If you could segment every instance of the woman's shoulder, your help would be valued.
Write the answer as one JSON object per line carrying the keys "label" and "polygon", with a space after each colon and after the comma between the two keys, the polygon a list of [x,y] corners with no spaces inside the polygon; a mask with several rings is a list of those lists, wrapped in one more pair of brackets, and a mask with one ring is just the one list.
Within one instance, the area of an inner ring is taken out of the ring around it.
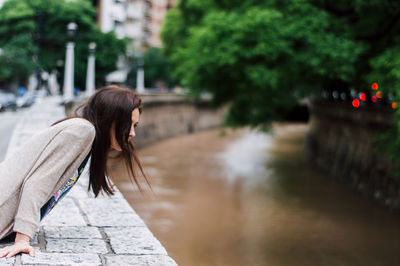
{"label": "woman's shoulder", "polygon": [[65,120],[61,122],[60,121],[60,125],[62,123],[70,125],[74,125],[86,127],[94,128],[93,124],[91,122],[84,118],[78,117],[74,117]]}
{"label": "woman's shoulder", "polygon": [[75,133],[80,133],[86,135],[92,136],[94,138],[96,132],[95,129],[94,125],[89,121],[83,118],[75,117],[74,118],[70,118],[63,121],[55,125],[62,127],[64,131],[71,131]]}

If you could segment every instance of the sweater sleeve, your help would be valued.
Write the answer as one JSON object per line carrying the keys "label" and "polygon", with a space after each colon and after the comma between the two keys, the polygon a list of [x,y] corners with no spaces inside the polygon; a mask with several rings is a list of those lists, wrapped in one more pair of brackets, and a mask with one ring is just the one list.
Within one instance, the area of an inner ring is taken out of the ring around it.
{"label": "sweater sleeve", "polygon": [[32,238],[37,230],[40,220],[40,209],[52,195],[51,194],[57,184],[67,169],[78,157],[83,159],[90,151],[95,135],[94,127],[81,123],[82,124],[71,125],[62,130],[44,149],[41,153],[30,176],[26,178],[22,186],[18,208],[14,223],[14,231],[28,235]]}

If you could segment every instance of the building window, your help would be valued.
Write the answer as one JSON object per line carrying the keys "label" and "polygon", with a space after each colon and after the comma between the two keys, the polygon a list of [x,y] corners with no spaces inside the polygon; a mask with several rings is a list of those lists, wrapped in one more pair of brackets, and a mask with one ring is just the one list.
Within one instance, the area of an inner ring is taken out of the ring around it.
{"label": "building window", "polygon": [[114,20],[114,30],[122,26],[123,22],[122,22],[118,20]]}

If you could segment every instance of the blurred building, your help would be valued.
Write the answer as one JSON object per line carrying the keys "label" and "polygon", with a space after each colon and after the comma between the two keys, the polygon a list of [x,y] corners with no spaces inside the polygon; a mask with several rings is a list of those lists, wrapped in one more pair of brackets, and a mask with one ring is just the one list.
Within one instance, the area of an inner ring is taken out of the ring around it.
{"label": "blurred building", "polygon": [[152,46],[158,47],[162,46],[162,42],[160,36],[163,23],[167,12],[171,7],[175,6],[176,2],[175,0],[152,0],[151,3],[149,23],[150,34],[149,45]]}
{"label": "blurred building", "polygon": [[98,9],[98,24],[103,32],[114,30],[119,38],[127,37],[132,41],[131,45],[135,48],[151,47],[154,46],[159,47],[162,45],[160,37],[160,32],[168,9],[174,6],[176,1],[174,0],[94,0],[93,3]]}
{"label": "blurred building", "polygon": [[114,30],[117,36],[117,37],[121,38],[126,37],[125,27],[126,17],[126,9],[127,1],[123,0],[98,0],[96,4],[98,9],[97,18],[98,24],[103,32],[108,32]]}
{"label": "blurred building", "polygon": [[118,61],[117,66],[118,70],[108,74],[105,80],[110,83],[124,83],[126,80],[131,68],[129,57],[137,57],[141,58],[143,50],[149,47],[162,47],[160,35],[163,23],[168,9],[175,5],[176,0],[93,0],[93,4],[97,9],[97,22],[103,32],[115,31],[118,38],[127,38],[131,40],[128,45],[127,50],[127,57],[122,55]]}

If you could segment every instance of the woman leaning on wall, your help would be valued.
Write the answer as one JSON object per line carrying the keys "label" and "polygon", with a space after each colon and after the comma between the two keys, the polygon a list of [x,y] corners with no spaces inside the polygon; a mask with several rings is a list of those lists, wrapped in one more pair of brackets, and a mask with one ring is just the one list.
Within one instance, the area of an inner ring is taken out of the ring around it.
{"label": "woman leaning on wall", "polygon": [[[113,176],[107,164],[110,152],[114,150],[119,151],[120,157],[125,163],[129,175],[140,188],[137,178],[133,170],[134,164],[138,166],[149,185],[148,181],[144,174],[133,145],[130,140],[135,137],[135,132],[142,110],[140,97],[129,90],[112,85],[100,89],[82,105],[78,109],[75,116],[58,121],[48,128],[38,133],[30,139],[16,152],[0,163],[0,242],[15,242],[11,245],[0,249],[0,257],[11,257],[19,253],[29,253],[32,257],[35,251],[30,245],[30,240],[35,234],[41,221],[56,205],[77,181],[86,163],[90,160],[89,177],[89,187],[97,197],[101,191],[111,196],[114,191],[108,176]],[[81,111],[81,115],[76,114]]]}

